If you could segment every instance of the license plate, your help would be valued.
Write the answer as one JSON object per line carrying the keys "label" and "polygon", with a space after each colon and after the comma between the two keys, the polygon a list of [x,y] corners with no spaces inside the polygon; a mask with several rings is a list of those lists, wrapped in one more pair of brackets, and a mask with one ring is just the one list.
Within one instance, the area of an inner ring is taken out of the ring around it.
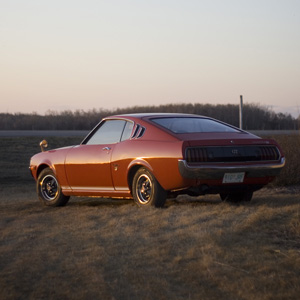
{"label": "license plate", "polygon": [[239,172],[241,173],[225,173],[223,179],[222,183],[240,183],[244,181],[244,179],[245,173],[243,172]]}

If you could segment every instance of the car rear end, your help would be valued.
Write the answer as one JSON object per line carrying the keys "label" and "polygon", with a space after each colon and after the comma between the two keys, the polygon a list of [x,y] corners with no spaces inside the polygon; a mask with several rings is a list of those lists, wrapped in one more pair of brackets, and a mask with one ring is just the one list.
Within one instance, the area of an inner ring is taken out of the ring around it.
{"label": "car rear end", "polygon": [[228,190],[240,190],[246,188],[253,191],[259,189],[273,180],[279,174],[285,163],[285,158],[280,148],[275,141],[267,139],[261,139],[257,137],[249,138],[245,138],[247,134],[241,138],[235,137],[236,133],[228,135],[228,139],[220,138],[220,134],[215,134],[211,133],[209,139],[190,140],[186,140],[183,145],[183,159],[179,160],[178,164],[181,175],[185,178],[196,179],[196,185],[201,193],[217,193]]}
{"label": "car rear end", "polygon": [[182,141],[182,157],[178,161],[178,169],[183,179],[190,180],[190,187],[188,192],[195,195],[211,193],[220,193],[221,198],[242,199],[251,199],[253,191],[257,190],[269,183],[278,175],[285,164],[285,158],[279,146],[275,141],[268,139],[262,139],[252,134],[220,121],[211,118],[195,115],[182,115],[169,115],[156,117],[151,119],[156,125],[162,128]]}

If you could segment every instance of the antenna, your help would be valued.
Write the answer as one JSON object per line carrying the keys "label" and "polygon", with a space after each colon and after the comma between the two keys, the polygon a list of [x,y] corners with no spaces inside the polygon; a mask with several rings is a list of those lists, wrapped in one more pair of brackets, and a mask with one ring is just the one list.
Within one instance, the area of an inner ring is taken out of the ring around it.
{"label": "antenna", "polygon": [[242,129],[243,129],[243,97],[244,96],[240,95],[240,99],[239,114],[239,128]]}

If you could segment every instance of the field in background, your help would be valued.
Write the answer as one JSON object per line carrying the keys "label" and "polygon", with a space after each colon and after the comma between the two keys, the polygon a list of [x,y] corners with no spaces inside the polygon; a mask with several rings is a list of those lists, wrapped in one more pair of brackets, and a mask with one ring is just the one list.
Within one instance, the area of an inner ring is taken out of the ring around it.
{"label": "field in background", "polygon": [[[42,137],[0,137],[0,299],[227,299],[298,299],[300,292],[300,249],[299,138],[287,136],[275,136],[286,153],[288,164],[276,184],[256,193],[252,202],[237,205],[221,202],[218,196],[193,197],[181,196],[167,201],[165,209],[140,209],[129,200],[104,200],[96,198],[72,198],[65,208],[46,208],[39,203],[35,191],[35,184],[28,171],[29,159],[33,154],[40,151],[38,144]],[[52,137],[47,139],[51,148],[78,144],[83,137]]]}
{"label": "field in background", "polygon": [[276,140],[282,149],[286,158],[286,164],[280,174],[275,180],[275,181],[270,184],[270,187],[275,186],[281,186],[300,185],[300,135],[270,135],[263,137],[270,138]]}
{"label": "field in background", "polygon": [[[47,136],[47,131],[42,136],[40,131],[38,136],[0,136],[0,188],[2,183],[14,184],[14,180],[19,182],[22,181],[30,181],[31,177],[28,170],[30,158],[35,153],[40,152],[39,142],[44,138],[47,138],[49,149],[79,144],[83,139],[85,135],[75,136],[65,136],[68,132],[63,131],[58,133],[62,136],[51,136],[52,135],[57,135],[57,132],[50,132],[50,136]],[[295,133],[287,135],[281,135],[277,133],[270,135],[269,131],[266,135],[261,132],[255,132],[263,137],[276,139],[275,140],[279,143],[283,150],[286,157],[286,165],[280,175],[271,186],[300,185],[300,134]]]}

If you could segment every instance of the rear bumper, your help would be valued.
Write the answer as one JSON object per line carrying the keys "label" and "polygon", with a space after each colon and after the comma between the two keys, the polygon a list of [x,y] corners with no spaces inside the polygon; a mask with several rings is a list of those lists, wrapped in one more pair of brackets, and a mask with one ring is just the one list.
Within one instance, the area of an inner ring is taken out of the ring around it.
{"label": "rear bumper", "polygon": [[275,163],[262,164],[240,165],[230,165],[232,166],[217,164],[218,165],[210,164],[206,164],[194,166],[189,166],[185,160],[179,160],[178,163],[179,170],[182,177],[192,179],[199,179],[214,180],[222,179],[225,173],[245,172],[246,176],[250,178],[273,177],[278,175],[285,164],[285,159],[283,156],[280,161]]}

